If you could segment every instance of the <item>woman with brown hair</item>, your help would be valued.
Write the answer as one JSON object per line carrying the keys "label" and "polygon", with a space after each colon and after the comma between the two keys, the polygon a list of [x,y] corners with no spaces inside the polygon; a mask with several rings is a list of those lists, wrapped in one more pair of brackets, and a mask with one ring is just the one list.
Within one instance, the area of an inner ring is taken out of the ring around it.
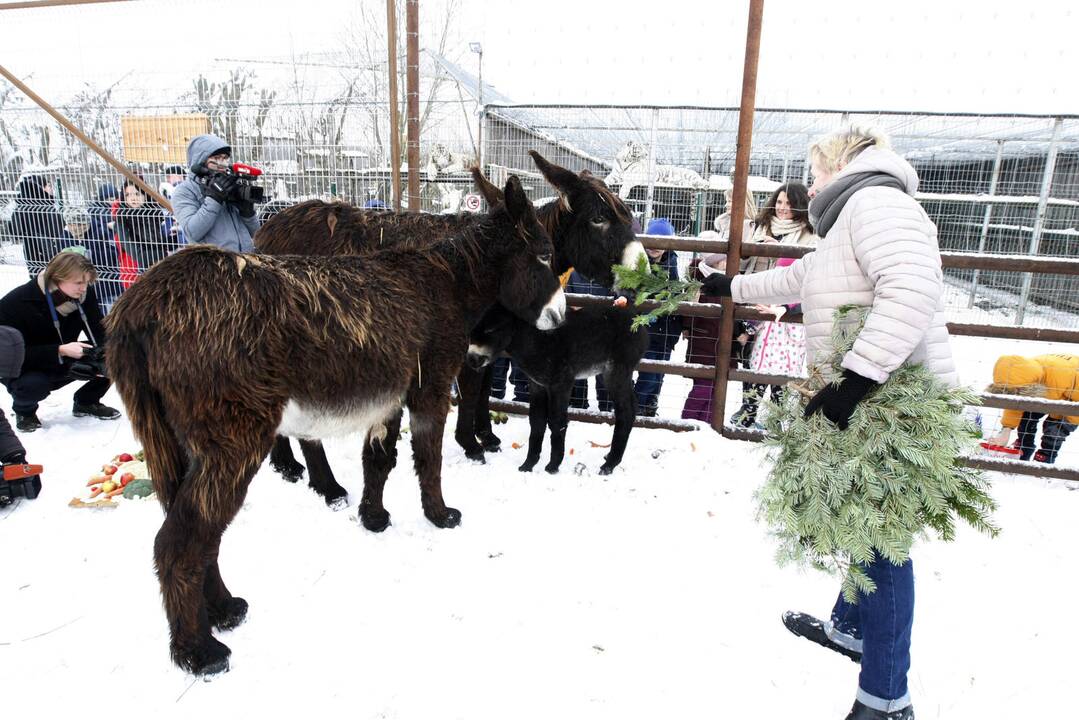
{"label": "woman with brown hair", "polygon": [[[19,376],[2,380],[12,396],[17,430],[31,432],[43,426],[36,414],[39,403],[51,393],[75,380],[69,372],[71,367],[90,347],[103,346],[105,339],[101,310],[92,285],[97,275],[96,269],[86,256],[72,249],[58,253],[37,277],[16,288],[0,299],[0,325],[10,326],[21,333],[25,346],[25,355]],[[121,413],[99,402],[112,384],[108,378],[101,376],[87,381],[74,395],[73,412],[74,416],[91,416],[101,419],[116,419]],[[84,330],[89,343],[78,340]]]}

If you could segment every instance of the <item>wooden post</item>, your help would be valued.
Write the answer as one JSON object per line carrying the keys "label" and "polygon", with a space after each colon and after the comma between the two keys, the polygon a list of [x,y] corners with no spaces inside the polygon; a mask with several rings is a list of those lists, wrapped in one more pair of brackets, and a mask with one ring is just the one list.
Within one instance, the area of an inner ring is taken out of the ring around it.
{"label": "wooden post", "polygon": [[395,0],[387,0],[387,30],[388,52],[389,94],[389,107],[391,146],[390,156],[392,192],[391,196],[393,209],[398,212],[401,210],[400,143],[399,126],[397,70],[397,29]]}
{"label": "wooden post", "polygon": [[[757,72],[763,11],[763,0],[750,0],[737,144],[737,149],[731,213],[730,234],[727,258],[726,274],[731,277],[737,276],[739,270],[743,237],[745,200],[749,170]],[[721,321],[712,402],[713,417],[712,428],[719,432],[723,431],[730,358],[732,349],[732,335],[734,319],[733,302],[729,297],[722,300],[724,311]]]}
{"label": "wooden post", "polygon": [[408,188],[408,212],[420,212],[419,174],[420,170],[419,147],[420,138],[419,111],[419,43],[418,0],[406,0],[406,43],[407,47],[406,58],[407,134]]}
{"label": "wooden post", "polygon": [[171,214],[172,206],[156,189],[152,188],[133,172],[99,145],[72,123],[67,118],[34,92],[20,80],[4,67],[0,65],[0,74],[19,89],[38,105],[47,112],[62,126],[112,166],[128,180],[134,184]]}

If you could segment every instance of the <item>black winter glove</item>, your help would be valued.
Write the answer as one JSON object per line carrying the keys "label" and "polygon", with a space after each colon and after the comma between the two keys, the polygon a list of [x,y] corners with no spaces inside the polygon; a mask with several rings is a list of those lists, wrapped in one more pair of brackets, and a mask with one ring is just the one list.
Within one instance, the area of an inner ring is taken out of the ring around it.
{"label": "black winter glove", "polygon": [[829,384],[812,397],[806,407],[804,415],[806,419],[819,410],[842,430],[846,429],[856,406],[878,383],[862,376],[846,368],[843,373],[843,378],[838,385]]}
{"label": "black winter glove", "polygon": [[702,290],[704,294],[713,296],[724,297],[731,297],[731,285],[732,279],[728,276],[718,272],[712,274],[705,278]]}
{"label": "black winter glove", "polygon": [[210,176],[205,185],[206,191],[206,195],[212,198],[221,204],[225,204],[233,190],[236,182],[235,176],[225,173],[215,173]]}
{"label": "black winter glove", "polygon": [[255,212],[254,202],[249,201],[236,201],[236,205],[239,211],[240,216],[246,218],[254,216]]}

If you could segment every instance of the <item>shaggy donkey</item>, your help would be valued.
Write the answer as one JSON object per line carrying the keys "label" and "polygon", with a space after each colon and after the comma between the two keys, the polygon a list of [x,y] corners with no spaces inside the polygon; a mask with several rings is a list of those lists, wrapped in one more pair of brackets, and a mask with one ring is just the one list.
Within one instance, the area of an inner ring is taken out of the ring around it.
{"label": "shaggy donkey", "polygon": [[[556,188],[560,201],[544,205],[536,214],[550,236],[555,250],[552,268],[559,275],[574,266],[581,274],[612,287],[614,282],[611,266],[618,263],[634,265],[644,253],[631,228],[632,217],[626,207],[602,182],[586,171],[577,174],[553,164],[534,151],[529,152],[542,175]],[[483,215],[423,215],[361,210],[342,203],[325,203],[317,200],[301,203],[276,215],[259,230],[254,240],[259,251],[274,254],[365,254],[389,247],[415,247],[481,222]],[[498,451],[501,442],[492,432],[487,402],[491,383],[491,370],[481,375],[464,367],[457,378],[460,397],[455,437],[470,459],[482,461],[485,450]],[[347,493],[336,481],[318,442],[301,440],[300,444],[309,468],[309,483],[332,507],[345,504]],[[279,437],[271,454],[271,465],[290,481],[299,480],[304,467],[295,461],[287,438]],[[472,169],[474,179],[492,208],[503,202],[502,193],[476,169]],[[388,437],[383,445],[392,449],[397,438]],[[394,458],[378,458],[392,468]]]}
{"label": "shaggy donkey", "polygon": [[[397,249],[365,257],[262,256],[231,253],[203,245],[186,249],[158,263],[121,297],[108,317],[109,342],[108,369],[127,408],[136,435],[144,445],[154,487],[167,515],[154,543],[155,562],[171,633],[171,656],[178,665],[197,674],[225,671],[230,652],[210,631],[235,627],[246,616],[247,602],[229,594],[217,565],[222,533],[240,508],[249,484],[279,433],[306,438],[369,430],[376,446],[382,427],[397,429],[404,404],[410,411],[413,451],[425,516],[438,527],[455,527],[461,514],[444,503],[441,490],[441,443],[449,402],[449,387],[467,347],[467,330],[496,299],[539,327],[554,328],[564,321],[565,298],[550,268],[552,247],[516,177],[511,177],[505,189],[506,202],[473,229],[420,250]],[[390,522],[383,504],[384,472],[367,472],[359,516],[366,527],[378,531]]]}
{"label": "shaggy donkey", "polygon": [[570,394],[575,379],[591,377],[602,371],[607,391],[614,405],[615,423],[611,448],[599,472],[606,476],[621,462],[637,410],[637,402],[633,384],[633,371],[647,350],[649,341],[647,329],[631,330],[636,311],[614,306],[593,306],[570,310],[563,325],[553,331],[541,331],[521,321],[504,307],[494,306],[472,330],[468,352],[468,365],[477,369],[487,366],[499,352],[506,351],[530,379],[529,421],[531,429],[526,459],[518,470],[531,471],[539,459],[546,426],[551,430],[551,455],[545,470],[550,473],[557,472],[564,456]]}

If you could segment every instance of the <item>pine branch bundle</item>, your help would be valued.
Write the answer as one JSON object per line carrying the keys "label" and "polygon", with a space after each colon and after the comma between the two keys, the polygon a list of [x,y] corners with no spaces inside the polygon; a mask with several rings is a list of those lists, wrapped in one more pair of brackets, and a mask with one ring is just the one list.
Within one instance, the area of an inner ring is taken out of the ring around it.
{"label": "pine branch bundle", "polygon": [[963,415],[964,405],[977,402],[976,395],[967,388],[947,388],[923,365],[903,365],[858,405],[846,431],[840,431],[820,412],[804,419],[806,398],[842,376],[841,362],[864,323],[866,309],[849,306],[838,308],[832,335],[833,359],[812,371],[803,392],[787,392],[779,404],[769,401],[765,421],[768,455],[774,466],[757,494],[759,520],[763,520],[780,542],[776,557],[781,564],[809,565],[843,577],[842,591],[849,602],[857,602],[857,592],[872,593],[876,587],[861,566],[873,562],[875,551],[896,565],[906,562],[915,537],[926,537],[930,530],[945,541],[953,540],[957,515],[978,530],[995,537],[999,531],[988,516],[997,505],[989,494],[989,482],[980,471],[958,465],[955,459],[977,442],[978,431]]}
{"label": "pine branch bundle", "polygon": [[679,303],[694,300],[703,283],[692,280],[672,280],[668,272],[658,265],[650,265],[643,255],[635,268],[623,265],[613,265],[617,288],[636,291],[635,305],[640,305],[649,299],[661,303],[659,307],[645,314],[639,314],[634,318],[631,329],[635,330],[641,327],[649,325],[660,316],[675,313]]}

